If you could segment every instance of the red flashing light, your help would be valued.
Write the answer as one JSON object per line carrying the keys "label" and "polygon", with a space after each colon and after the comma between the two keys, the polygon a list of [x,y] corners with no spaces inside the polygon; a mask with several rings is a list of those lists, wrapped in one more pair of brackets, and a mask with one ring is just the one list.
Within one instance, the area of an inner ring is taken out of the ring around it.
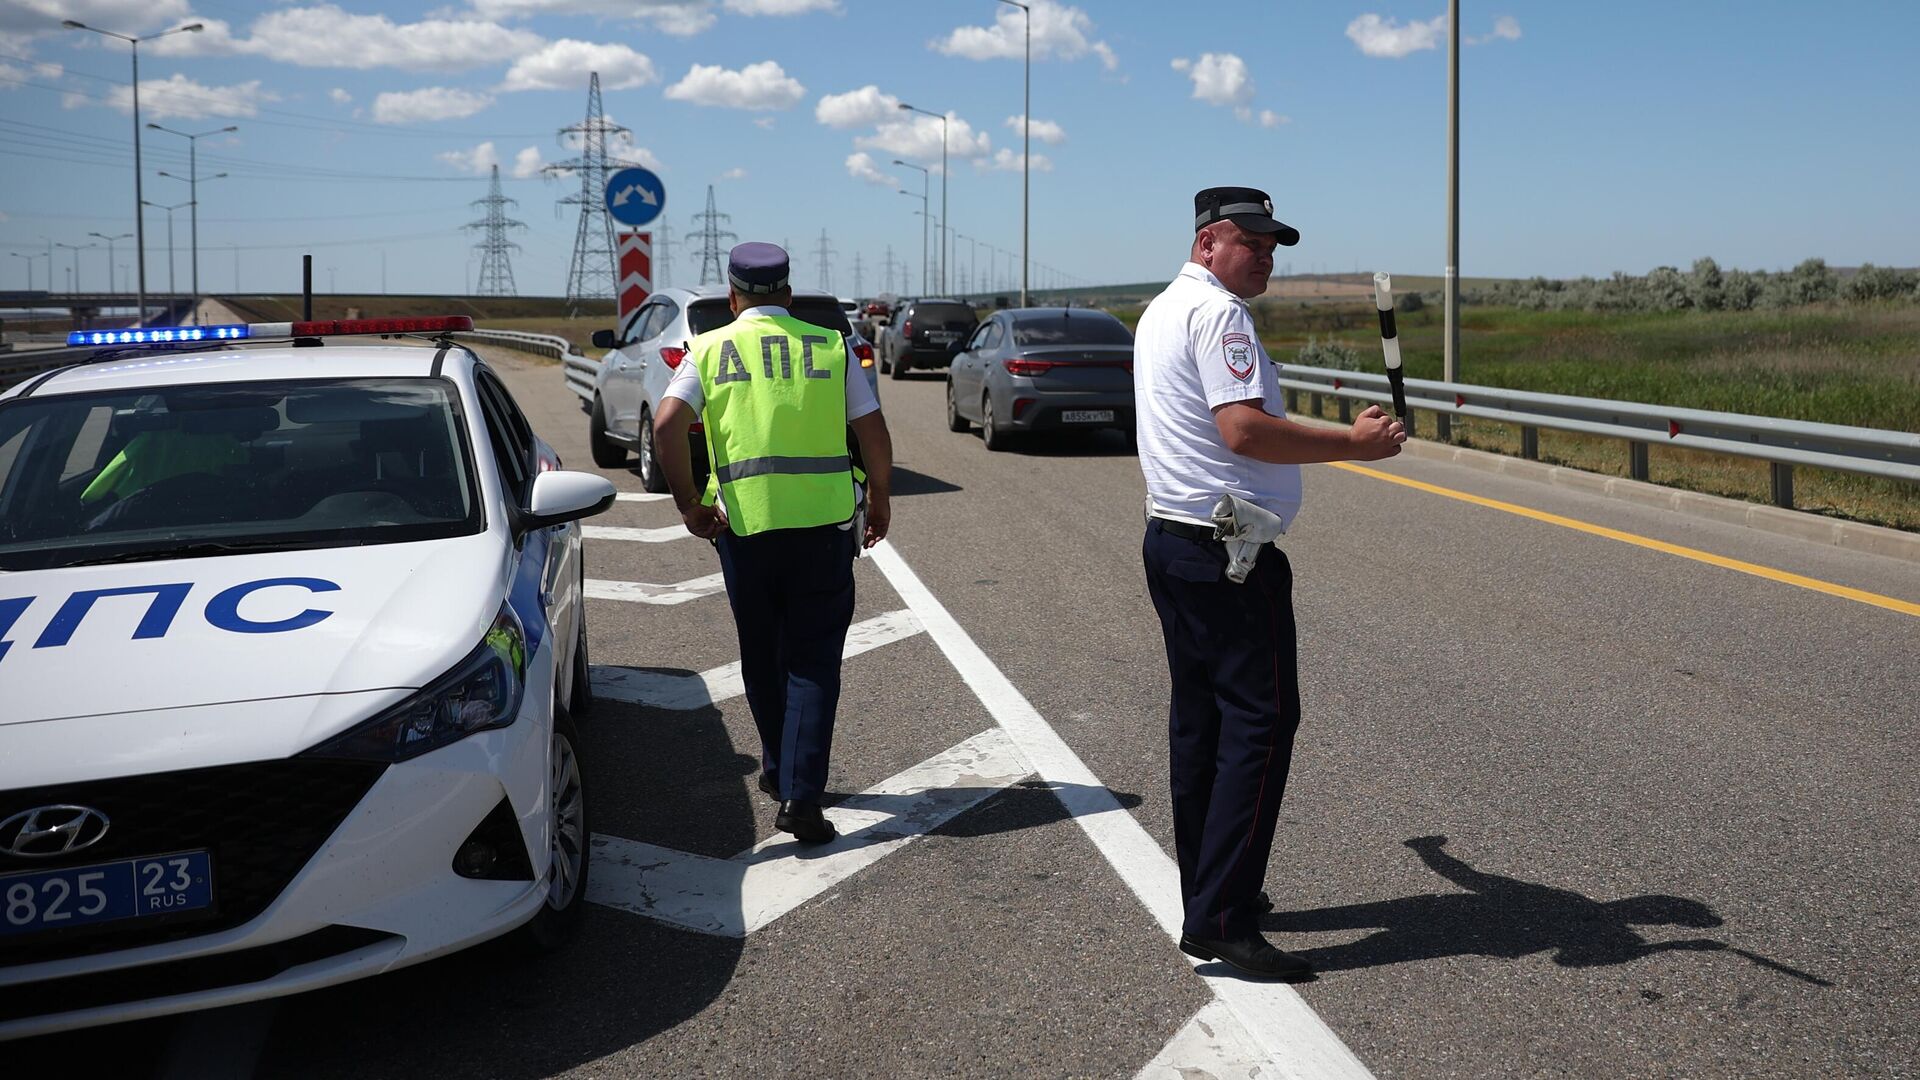
{"label": "red flashing light", "polygon": [[300,321],[291,323],[291,336],[301,337],[353,335],[378,335],[455,332],[472,331],[474,322],[470,316],[437,316],[432,317],[326,320]]}
{"label": "red flashing light", "polygon": [[684,360],[688,352],[686,348],[670,347],[660,347],[659,352],[662,360],[670,370],[676,369]]}

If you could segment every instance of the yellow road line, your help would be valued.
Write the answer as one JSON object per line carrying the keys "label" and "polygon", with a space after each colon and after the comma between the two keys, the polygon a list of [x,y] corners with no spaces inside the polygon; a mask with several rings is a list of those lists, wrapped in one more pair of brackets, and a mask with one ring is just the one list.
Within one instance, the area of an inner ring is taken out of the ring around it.
{"label": "yellow road line", "polygon": [[1500,511],[1794,586],[1914,616],[1920,616],[1920,604],[1823,581],[1525,507],[1431,484],[1344,462],[1332,462],[1336,468]]}

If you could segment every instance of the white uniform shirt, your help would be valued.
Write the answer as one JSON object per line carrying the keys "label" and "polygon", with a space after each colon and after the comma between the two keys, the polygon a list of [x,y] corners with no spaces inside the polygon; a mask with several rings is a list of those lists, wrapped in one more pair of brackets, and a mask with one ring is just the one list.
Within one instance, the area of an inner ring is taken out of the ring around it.
{"label": "white uniform shirt", "polygon": [[1230,451],[1216,425],[1213,409],[1233,402],[1251,402],[1273,416],[1285,416],[1276,368],[1261,346],[1246,301],[1227,290],[1208,270],[1190,261],[1143,313],[1136,328],[1134,377],[1139,455],[1153,516],[1210,526],[1213,504],[1227,492],[1257,504],[1290,524],[1302,501],[1299,465],[1266,463]]}
{"label": "white uniform shirt", "polygon": [[[848,368],[844,379],[848,421],[856,420],[878,410],[880,406],[874,393],[848,350]],[[704,393],[699,377],[698,368],[690,356],[676,368],[664,396],[680,399],[697,413],[704,409]],[[788,309],[770,304],[748,308],[739,313],[738,320],[789,315]]]}

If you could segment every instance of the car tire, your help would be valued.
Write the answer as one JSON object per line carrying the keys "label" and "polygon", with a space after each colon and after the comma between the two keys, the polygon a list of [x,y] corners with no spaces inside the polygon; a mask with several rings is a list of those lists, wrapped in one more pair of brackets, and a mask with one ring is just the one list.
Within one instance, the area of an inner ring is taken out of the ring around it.
{"label": "car tire", "polygon": [[641,482],[646,492],[656,494],[665,493],[668,489],[666,478],[658,460],[655,443],[655,435],[650,412],[643,407],[639,422],[639,469]]}
{"label": "car tire", "polygon": [[946,407],[948,428],[952,432],[964,432],[969,431],[971,424],[958,412],[952,376],[950,374],[946,382]]}
{"label": "car tire", "polygon": [[595,465],[602,468],[619,468],[625,464],[628,450],[608,438],[603,405],[597,396],[592,403],[589,428],[589,441],[591,457]]}
{"label": "car tire", "polygon": [[901,356],[896,355],[889,374],[892,379],[899,380],[904,379],[908,367]]}
{"label": "car tire", "polygon": [[591,713],[595,704],[591,682],[588,640],[584,603],[584,569],[582,575],[581,615],[578,621],[577,639],[573,653],[568,713],[575,717],[584,717]]}
{"label": "car tire", "polygon": [[994,418],[994,411],[991,397],[989,393],[982,398],[982,435],[984,444],[989,451],[1004,451],[1011,447],[1012,435],[996,424]]}
{"label": "car tire", "polygon": [[585,786],[576,727],[566,711],[555,708],[548,790],[550,805],[550,886],[548,896],[536,914],[517,934],[523,946],[545,953],[561,946],[571,937],[585,908],[591,850]]}

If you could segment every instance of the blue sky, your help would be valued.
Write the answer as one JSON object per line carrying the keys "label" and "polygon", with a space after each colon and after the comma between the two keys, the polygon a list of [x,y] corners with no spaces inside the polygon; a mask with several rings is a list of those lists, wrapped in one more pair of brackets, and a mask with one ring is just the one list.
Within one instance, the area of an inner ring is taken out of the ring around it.
{"label": "blue sky", "polygon": [[[523,231],[513,268],[522,294],[562,293],[578,215],[555,206],[579,181],[540,178],[536,166],[570,157],[555,132],[584,118],[587,66],[602,70],[607,114],[634,132],[625,156],[657,165],[669,191],[665,220],[684,236],[710,182],[740,238],[791,242],[798,284],[816,284],[820,231],[832,238],[834,287],[849,294],[858,253],[865,292],[877,292],[888,245],[917,293],[920,240],[920,175],[893,159],[939,166],[939,121],[896,110],[899,101],[950,115],[951,223],[959,235],[953,276],[1020,244],[1021,13],[991,0],[486,0],[248,4],[231,0],[0,0],[0,249],[25,253],[133,230],[127,48],[57,26],[63,17],[138,35],[197,20],[209,29],[142,46],[142,117],[191,133],[237,124],[239,132],[201,140],[201,171],[231,174],[201,186],[202,287],[250,290],[294,289],[301,250],[315,253],[317,286],[359,291],[399,292],[461,291],[475,266],[468,232],[486,163],[497,159]],[[1920,264],[1920,142],[1908,136],[1920,73],[1908,50],[1920,34],[1920,3],[1563,2],[1466,0],[1463,22],[1462,273],[1473,276],[1609,274],[1713,256],[1726,266],[1776,269],[1815,255],[1835,264]],[[1167,278],[1184,256],[1194,190],[1221,182],[1264,187],[1304,241],[1280,257],[1293,268],[1438,273],[1444,263],[1445,9],[1441,0],[1219,0],[1203,5],[1042,2],[1034,14],[1032,255],[1075,279],[1115,283]],[[187,188],[154,172],[184,172],[183,139],[147,131],[147,199],[184,203]],[[149,285],[165,287],[166,214],[148,212]],[[4,259],[4,286],[45,285],[47,260]],[[79,253],[84,286],[105,285],[105,248]],[[697,281],[689,247],[676,243],[672,283]],[[183,288],[187,213],[174,216]],[[64,284],[74,253],[56,250],[56,284]]]}

